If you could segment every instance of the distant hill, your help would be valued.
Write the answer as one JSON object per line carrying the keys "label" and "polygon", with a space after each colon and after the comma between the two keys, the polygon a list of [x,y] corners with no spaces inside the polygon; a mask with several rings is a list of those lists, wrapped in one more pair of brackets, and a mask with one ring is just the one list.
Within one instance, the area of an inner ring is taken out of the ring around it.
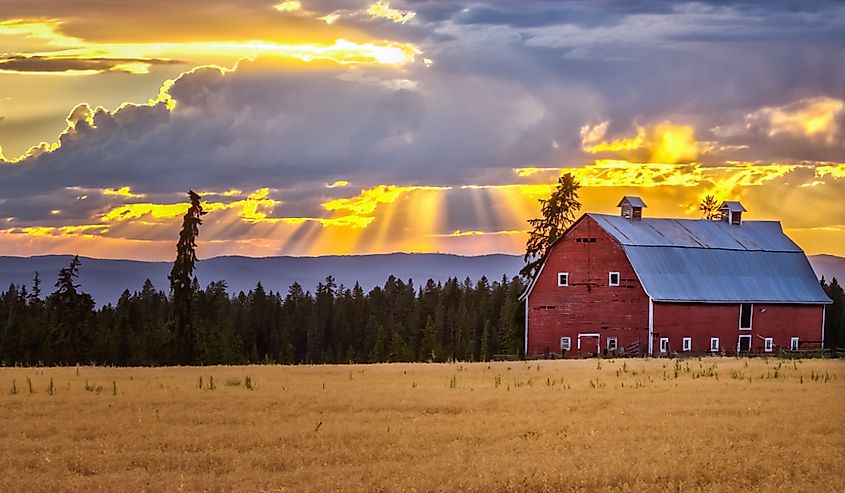
{"label": "distant hill", "polygon": [[810,262],[816,274],[819,278],[824,277],[828,282],[835,277],[841,284],[845,283],[845,258],[831,255],[822,254],[809,257]]}
{"label": "distant hill", "polygon": [[[522,258],[516,255],[496,254],[477,256],[463,256],[447,254],[394,254],[308,257],[269,257],[259,258],[236,256],[222,256],[200,261],[196,275],[203,286],[214,280],[226,280],[231,293],[246,292],[260,281],[266,289],[286,293],[292,282],[298,282],[307,290],[313,291],[315,286],[329,275],[334,276],[337,283],[351,287],[357,281],[367,290],[384,283],[388,276],[393,275],[407,281],[410,277],[418,287],[430,278],[441,282],[450,277],[477,279],[485,275],[491,280],[499,279],[503,275],[514,276],[522,266]],[[158,289],[168,291],[167,275],[171,267],[170,262],[150,262],[127,260],[112,260],[81,257],[80,283],[85,291],[91,293],[99,304],[114,303],[124,290],[137,291],[148,277]],[[59,270],[68,265],[72,257],[65,254],[28,257],[0,257],[0,290],[12,283],[30,286],[35,271],[40,271],[43,293],[51,292]],[[817,275],[829,280],[834,277],[845,282],[845,258],[828,255],[816,255],[809,258]]]}
{"label": "distant hill", "polygon": [[[496,254],[469,257],[449,254],[395,254],[307,257],[260,257],[224,256],[201,260],[198,264],[196,275],[202,286],[216,280],[226,280],[231,293],[250,290],[260,281],[267,290],[286,292],[292,283],[297,282],[306,290],[313,291],[315,286],[329,275],[335,276],[336,283],[351,287],[358,281],[366,291],[383,283],[392,275],[404,280],[413,279],[416,286],[423,285],[430,277],[436,281],[444,281],[450,277],[477,279],[486,275],[491,281],[505,276],[514,277],[522,265],[522,258],[514,255]],[[80,257],[81,263],[79,283],[84,291],[93,295],[98,304],[114,303],[125,289],[137,292],[148,277],[158,289],[166,291],[170,288],[167,279],[171,266],[170,262],[151,262],[128,260],[111,260]],[[0,256],[0,290],[13,283],[30,287],[35,270],[40,273],[43,293],[51,293],[59,270],[70,263],[72,255],[48,255],[46,256],[18,257]]]}

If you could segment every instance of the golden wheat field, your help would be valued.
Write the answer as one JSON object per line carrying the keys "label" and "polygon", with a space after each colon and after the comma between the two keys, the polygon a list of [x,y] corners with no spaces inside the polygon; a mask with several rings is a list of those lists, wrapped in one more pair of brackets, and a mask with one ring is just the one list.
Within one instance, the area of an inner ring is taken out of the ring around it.
{"label": "golden wheat field", "polygon": [[706,358],[681,360],[650,359],[434,364],[148,368],[0,368],[0,491],[668,491],[845,491],[845,361]]}

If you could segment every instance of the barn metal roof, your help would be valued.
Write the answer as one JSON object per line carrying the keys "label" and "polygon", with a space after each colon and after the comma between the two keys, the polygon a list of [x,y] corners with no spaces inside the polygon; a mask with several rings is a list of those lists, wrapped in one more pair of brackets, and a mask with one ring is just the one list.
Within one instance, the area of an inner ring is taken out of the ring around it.
{"label": "barn metal roof", "polygon": [[637,196],[623,196],[619,203],[616,207],[620,207],[626,204],[635,207],[646,208],[647,206],[641,198]]}
{"label": "barn metal roof", "polygon": [[737,201],[724,201],[718,210],[723,210],[723,209],[734,212],[747,212],[747,210],[743,207],[741,203]]}
{"label": "barn metal roof", "polygon": [[744,221],[742,225],[733,225],[720,221],[650,218],[632,221],[620,216],[588,214],[607,232],[621,243],[647,294],[655,301],[727,303],[753,302],[818,304],[831,302],[822,289],[803,251],[783,233],[780,223],[775,221]]}

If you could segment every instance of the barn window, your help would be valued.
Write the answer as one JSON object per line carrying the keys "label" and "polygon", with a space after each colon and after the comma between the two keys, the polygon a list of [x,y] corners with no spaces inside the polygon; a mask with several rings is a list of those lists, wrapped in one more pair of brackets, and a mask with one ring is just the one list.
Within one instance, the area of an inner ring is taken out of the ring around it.
{"label": "barn window", "polygon": [[796,352],[799,348],[799,337],[791,337],[790,344],[790,349]]}
{"label": "barn window", "polygon": [[610,351],[616,351],[617,349],[617,338],[615,337],[608,337],[607,340],[607,350]]}
{"label": "barn window", "polygon": [[564,287],[568,286],[568,278],[569,274],[565,272],[559,272],[558,275],[558,286],[560,287]]}
{"label": "barn window", "polygon": [[764,338],[764,351],[767,352],[772,352],[773,350],[773,338],[769,337],[765,337],[767,338]]}
{"label": "barn window", "polygon": [[669,338],[660,338],[659,345],[661,354],[662,353],[668,353],[669,351]]}
{"label": "barn window", "polygon": [[752,319],[753,305],[745,303],[740,305],[740,329],[751,329],[752,325]]}
{"label": "barn window", "polygon": [[684,352],[688,352],[691,351],[692,343],[692,338],[690,337],[683,337],[682,342],[682,348]]}
{"label": "barn window", "polygon": [[569,351],[571,348],[571,338],[567,336],[568,337],[561,337],[560,341],[560,345],[561,351]]}
{"label": "barn window", "polygon": [[620,284],[620,273],[618,272],[609,272],[609,286],[619,286]]}
{"label": "barn window", "polygon": [[720,348],[720,344],[719,339],[718,337],[711,337],[710,342],[710,350],[713,352],[718,352]]}

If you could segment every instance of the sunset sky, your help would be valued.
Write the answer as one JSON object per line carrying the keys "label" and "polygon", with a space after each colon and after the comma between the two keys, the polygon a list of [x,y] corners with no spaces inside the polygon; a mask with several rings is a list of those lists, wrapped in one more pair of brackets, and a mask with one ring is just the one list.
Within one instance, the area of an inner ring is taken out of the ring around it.
{"label": "sunset sky", "polygon": [[111,258],[172,259],[189,188],[201,193],[209,212],[200,233],[200,255],[311,255],[394,252],[523,253],[528,218],[538,215],[537,199],[548,195],[559,174],[572,171],[584,186],[581,195],[585,211],[613,213],[621,195],[640,195],[647,202],[646,216],[699,218],[696,204],[706,193],[745,204],[748,219],[777,219],[806,252],[845,255],[845,4],[837,1],[805,0],[668,2],[657,0],[477,0],[304,0],[296,1],[148,0],[141,2],[70,0],[3,0],[0,14],[0,255],[68,253]]}

